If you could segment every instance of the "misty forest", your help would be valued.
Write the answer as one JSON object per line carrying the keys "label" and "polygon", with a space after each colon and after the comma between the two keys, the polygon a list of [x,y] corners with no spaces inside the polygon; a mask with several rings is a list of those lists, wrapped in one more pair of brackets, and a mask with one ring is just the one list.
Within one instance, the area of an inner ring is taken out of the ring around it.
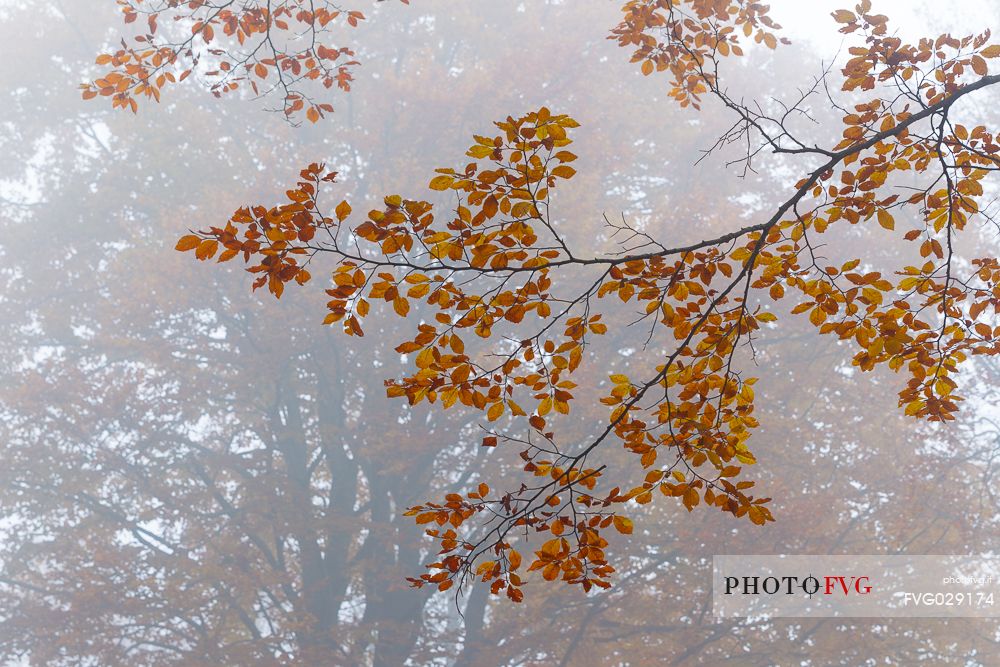
{"label": "misty forest", "polygon": [[990,618],[716,618],[711,610],[713,554],[988,554],[1000,551],[1000,200],[1000,2],[660,0],[0,0],[0,359],[0,664],[19,667],[328,666],[332,667],[1000,665],[1000,623]]}

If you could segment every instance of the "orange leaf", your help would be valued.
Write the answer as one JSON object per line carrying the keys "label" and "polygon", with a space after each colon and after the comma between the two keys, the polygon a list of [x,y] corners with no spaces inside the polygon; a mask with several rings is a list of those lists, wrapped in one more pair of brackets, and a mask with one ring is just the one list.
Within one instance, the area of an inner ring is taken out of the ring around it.
{"label": "orange leaf", "polygon": [[343,222],[350,214],[352,210],[351,206],[345,201],[341,201],[336,207],[335,212],[339,222]]}
{"label": "orange leaf", "polygon": [[633,530],[633,522],[628,518],[616,515],[613,520],[615,528],[622,534],[632,534]]}
{"label": "orange leaf", "polygon": [[196,235],[192,234],[190,235],[186,235],[180,238],[176,244],[175,249],[182,252],[194,249],[201,243],[202,239]]}
{"label": "orange leaf", "polygon": [[218,241],[211,239],[204,239],[198,245],[196,251],[196,257],[200,260],[206,260],[214,256],[218,247]]}

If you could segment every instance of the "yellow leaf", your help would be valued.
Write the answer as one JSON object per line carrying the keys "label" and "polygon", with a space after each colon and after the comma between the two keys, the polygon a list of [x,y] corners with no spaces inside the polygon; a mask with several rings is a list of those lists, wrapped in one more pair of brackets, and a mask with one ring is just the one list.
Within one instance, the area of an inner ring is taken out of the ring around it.
{"label": "yellow leaf", "polygon": [[884,228],[888,230],[894,230],[894,220],[891,214],[890,214],[884,209],[879,209],[877,213],[878,223]]}
{"label": "yellow leaf", "polygon": [[866,287],[862,289],[862,293],[865,299],[870,303],[876,305],[880,305],[883,301],[883,296],[880,291],[870,287]]}
{"label": "yellow leaf", "polygon": [[554,176],[566,179],[572,178],[576,174],[576,170],[574,168],[567,165],[560,165],[551,170],[551,174]]}
{"label": "yellow leaf", "polygon": [[339,221],[341,222],[349,216],[352,210],[351,206],[345,201],[342,201],[336,206],[335,213]]}
{"label": "yellow leaf", "polygon": [[534,205],[530,202],[519,202],[512,207],[511,213],[512,217],[517,218],[531,217],[535,214]]}
{"label": "yellow leaf", "polygon": [[538,416],[544,416],[550,412],[552,407],[552,397],[545,397],[539,404],[537,410]]}
{"label": "yellow leaf", "polygon": [[451,176],[441,175],[434,178],[430,181],[429,186],[432,190],[443,191],[449,189],[454,184],[454,180]]}
{"label": "yellow leaf", "polygon": [[490,147],[478,145],[471,148],[467,151],[467,155],[479,159],[484,158],[488,156],[493,152],[494,148],[492,146],[488,146]]}
{"label": "yellow leaf", "polygon": [[430,288],[429,283],[424,283],[422,284],[416,285],[411,288],[407,291],[407,296],[414,298],[419,298],[425,296],[429,292]]}
{"label": "yellow leaf", "polygon": [[433,364],[435,360],[432,347],[426,347],[417,356],[415,362],[418,368],[422,369],[427,368]]}

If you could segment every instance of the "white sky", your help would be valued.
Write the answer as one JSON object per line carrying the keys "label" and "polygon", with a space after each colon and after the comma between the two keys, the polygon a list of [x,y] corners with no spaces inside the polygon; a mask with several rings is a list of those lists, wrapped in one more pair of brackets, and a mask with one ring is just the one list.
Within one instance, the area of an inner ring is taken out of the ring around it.
{"label": "white sky", "polygon": [[[887,15],[901,38],[914,41],[922,36],[935,36],[949,31],[956,36],[980,32],[987,26],[996,34],[1000,25],[1000,0],[873,0],[872,13]],[[782,34],[793,40],[807,40],[813,43],[821,57],[829,58],[836,52],[844,36],[837,31],[830,13],[837,9],[854,9],[857,0],[771,0],[771,16],[783,26]]]}

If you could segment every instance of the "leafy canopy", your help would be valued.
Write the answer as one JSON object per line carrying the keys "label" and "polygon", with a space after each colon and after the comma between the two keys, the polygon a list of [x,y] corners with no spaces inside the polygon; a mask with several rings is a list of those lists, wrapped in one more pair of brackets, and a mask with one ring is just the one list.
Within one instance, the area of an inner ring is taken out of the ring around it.
{"label": "leafy canopy", "polygon": [[[366,16],[359,10],[345,10],[329,0],[117,0],[126,25],[145,19],[145,32],[121,41],[119,49],[97,55],[96,65],[111,67],[99,77],[80,86],[85,100],[101,96],[111,98],[112,107],[137,111],[140,98],[159,102],[165,86],[183,81],[198,70],[215,96],[248,88],[256,96],[279,95],[284,116],[292,119],[303,113],[312,124],[335,110],[330,103],[314,97],[315,85],[349,91],[353,80],[352,69],[359,64],[351,47],[333,45],[332,32],[339,23],[356,29]],[[158,19],[165,15],[169,24],[162,30]]]}
{"label": "leafy canopy", "polygon": [[[311,268],[326,260],[332,279],[324,323],[361,337],[373,303],[404,319],[419,301],[432,314],[394,349],[414,357],[413,373],[386,382],[388,396],[480,409],[491,423],[507,417],[509,426],[482,439],[487,448],[508,440],[519,445],[525,479],[518,487],[493,490],[489,484],[408,509],[440,547],[440,558],[411,583],[444,589],[473,576],[520,602],[526,572],[540,571],[544,579],[605,589],[614,570],[605,553],[614,533],[632,533],[628,505],[651,503],[656,493],[678,499],[690,511],[701,503],[760,525],[773,520],[766,497],[756,496],[744,470],[757,462],[749,444],[754,427],[755,379],[741,371],[740,353],[754,355],[754,342],[778,325],[774,302],[788,300],[791,312],[855,347],[854,364],[863,371],[884,365],[906,376],[898,401],[906,414],[934,421],[952,419],[961,400],[955,374],[970,355],[997,355],[1000,332],[993,319],[1000,310],[1000,264],[995,256],[956,261],[956,239],[972,220],[991,222],[983,185],[1000,160],[997,133],[984,125],[968,126],[953,118],[955,101],[1000,82],[990,65],[1000,54],[987,32],[960,38],[944,35],[910,44],[889,35],[887,16],[872,13],[869,1],[832,14],[842,33],[854,36],[839,87],[853,102],[842,108],[829,91],[827,71],[778,116],[731,98],[720,85],[719,61],[740,54],[747,39],[775,49],[779,41],[763,4],[728,0],[632,0],[611,35],[646,73],[667,72],[673,98],[682,106],[713,98],[734,114],[734,126],[716,145],[745,142],[747,169],[762,151],[808,159],[784,201],[753,225],[674,248],[622,221],[629,243],[615,254],[591,255],[553,217],[553,190],[575,175],[571,116],[542,109],[495,123],[497,132],[475,137],[464,166],[438,169],[427,187],[453,198],[447,210],[421,198],[385,197],[383,206],[359,220],[346,200],[328,207],[322,199],[337,177],[318,163],[306,168],[282,205],[241,207],[225,225],[185,235],[176,246],[202,260],[242,258],[260,286],[280,298],[287,283],[308,283]],[[635,323],[669,351],[641,375],[618,372],[614,359],[588,361],[608,366],[607,417],[587,442],[564,444],[553,426],[553,415],[570,413],[588,346],[612,327],[631,326],[612,314],[621,302],[638,311]],[[877,225],[913,259],[886,272],[872,255],[831,262],[817,251],[820,236],[844,234],[851,225]],[[788,119],[805,113],[806,100],[823,96],[844,114],[839,139],[828,146],[800,135]],[[637,458],[634,476],[611,480],[599,452],[609,442],[619,442]],[[523,554],[531,532],[545,537]]]}

